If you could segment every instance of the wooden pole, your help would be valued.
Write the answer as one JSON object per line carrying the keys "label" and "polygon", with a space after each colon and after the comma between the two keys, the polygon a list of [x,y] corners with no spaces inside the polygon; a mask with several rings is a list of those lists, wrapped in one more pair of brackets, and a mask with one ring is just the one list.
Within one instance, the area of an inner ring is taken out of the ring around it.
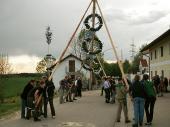
{"label": "wooden pole", "polygon": [[111,45],[113,50],[113,52],[115,55],[118,62],[119,67],[122,74],[122,76],[125,82],[127,89],[129,89],[129,87],[126,77],[124,73],[123,68],[117,53],[114,43],[108,28],[106,22],[104,18],[104,16],[99,5],[98,1],[96,0],[97,5],[99,9],[101,16],[103,20],[103,22],[105,27],[110,40]]}
{"label": "wooden pole", "polygon": [[[95,18],[96,4],[96,0],[92,0],[93,2],[92,15],[93,13],[92,22],[92,28],[96,27],[95,26]],[[92,90],[93,76],[93,71],[91,71],[90,74],[90,79],[89,86],[89,90]],[[92,43],[91,46],[91,52],[93,52],[93,44],[95,36],[95,32],[94,34],[91,42]],[[90,63],[90,68],[92,68],[93,61],[91,58]]]}
{"label": "wooden pole", "polygon": [[99,63],[105,76],[107,76],[103,67],[99,59],[98,54],[96,55],[98,62],[99,60]]}
{"label": "wooden pole", "polygon": [[80,26],[84,18],[92,3],[92,0],[91,1],[85,12],[82,17],[76,28],[69,41],[67,44],[67,45],[59,58],[59,60],[56,60],[55,63],[55,67],[52,72],[48,79],[49,80],[51,80],[55,72],[58,65],[62,59],[66,52],[73,39],[75,35],[78,30],[78,29]]}

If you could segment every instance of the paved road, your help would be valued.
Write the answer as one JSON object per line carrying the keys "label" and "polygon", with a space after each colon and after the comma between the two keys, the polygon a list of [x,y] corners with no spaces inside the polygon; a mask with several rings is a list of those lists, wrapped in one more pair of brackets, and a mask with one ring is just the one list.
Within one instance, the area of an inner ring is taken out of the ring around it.
{"label": "paved road", "polygon": [[[19,117],[19,113],[17,113],[13,115],[13,119],[4,120],[0,120],[0,127],[53,127],[130,127],[133,125],[129,124],[125,124],[124,122],[124,118],[122,115],[121,123],[116,123],[114,126],[114,122],[116,113],[117,105],[115,104],[106,104],[104,101],[104,97],[98,96],[100,95],[100,91],[91,91],[87,92],[84,92],[82,98],[78,98],[75,102],[71,102],[62,104],[58,104],[58,100],[55,100],[56,116],[55,120],[51,118],[50,114],[49,114],[47,119],[42,118],[42,122],[35,122],[32,120],[21,120]],[[153,125],[152,127],[170,127],[170,92],[169,94],[165,94],[165,96],[161,98],[158,98],[155,108],[155,114],[154,118]],[[128,105],[129,109],[129,114],[131,120],[133,115],[132,112],[132,105],[130,101],[129,101]]]}

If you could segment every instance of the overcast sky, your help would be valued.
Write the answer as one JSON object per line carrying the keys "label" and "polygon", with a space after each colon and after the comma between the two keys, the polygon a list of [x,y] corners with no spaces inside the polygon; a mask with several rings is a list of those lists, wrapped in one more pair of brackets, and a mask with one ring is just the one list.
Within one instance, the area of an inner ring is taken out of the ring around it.
{"label": "overcast sky", "polygon": [[[70,37],[78,23],[82,15],[89,4],[90,0],[0,0],[0,53],[7,53],[13,59],[10,61],[26,61],[26,59],[29,59],[35,63],[34,59],[35,60],[39,61],[39,57],[44,57],[47,53],[47,45],[45,35],[45,31],[47,26],[51,27],[53,34],[53,39],[50,48],[51,53],[58,58],[66,45]],[[144,43],[149,43],[164,32],[169,29],[170,23],[170,10],[169,6],[170,4],[169,0],[127,0],[98,0],[102,9],[111,33],[113,39],[119,53],[122,48],[123,53],[123,57],[129,59],[130,55],[129,50],[133,38],[137,49]],[[104,50],[110,48],[110,45],[104,26],[97,34],[102,42],[104,43]],[[105,58],[113,61],[114,57],[109,50],[108,52],[105,52]],[[92,13],[89,10],[88,14]],[[81,28],[84,27],[82,23]]]}

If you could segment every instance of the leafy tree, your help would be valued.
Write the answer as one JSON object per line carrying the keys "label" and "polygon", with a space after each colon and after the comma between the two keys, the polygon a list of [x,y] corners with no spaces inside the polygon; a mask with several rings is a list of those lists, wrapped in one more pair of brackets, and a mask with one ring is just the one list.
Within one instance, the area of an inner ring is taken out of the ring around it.
{"label": "leafy tree", "polygon": [[39,62],[38,63],[36,69],[37,72],[40,73],[45,73],[47,68],[47,61],[46,63],[45,59],[43,59]]}
{"label": "leafy tree", "polygon": [[123,64],[124,73],[129,73],[130,71],[131,66],[128,60],[125,60]]}

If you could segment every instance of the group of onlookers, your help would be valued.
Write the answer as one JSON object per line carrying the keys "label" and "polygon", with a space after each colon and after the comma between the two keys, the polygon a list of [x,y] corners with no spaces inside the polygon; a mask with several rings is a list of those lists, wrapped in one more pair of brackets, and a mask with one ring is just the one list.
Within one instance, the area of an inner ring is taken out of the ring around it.
{"label": "group of onlookers", "polygon": [[54,84],[52,80],[48,80],[48,77],[44,76],[39,80],[41,81],[30,80],[28,84],[25,86],[23,91],[21,95],[21,101],[22,105],[21,112],[21,118],[26,119],[28,119],[29,120],[33,115],[34,121],[39,121],[41,120],[40,117],[42,115],[45,117],[43,118],[47,118],[47,107],[48,103],[49,103],[51,111],[52,118],[55,118],[55,111],[53,103],[54,93],[55,88]]}
{"label": "group of onlookers", "polygon": [[157,75],[153,77],[152,76],[152,81],[153,81],[155,88],[156,86],[156,90],[158,97],[159,97],[163,96],[163,92],[168,92],[168,84],[170,83],[170,79],[169,78],[169,83],[168,82],[168,78],[166,77],[161,76]]}
{"label": "group of onlookers", "polygon": [[59,94],[60,92],[60,104],[61,104],[65,102],[74,102],[72,101],[77,100],[76,97],[82,97],[82,92],[81,94],[82,86],[82,82],[81,77],[78,76],[75,80],[73,76],[73,78],[70,76],[65,76],[64,79],[63,78],[60,82]]}
{"label": "group of onlookers", "polygon": [[151,125],[152,123],[153,118],[154,106],[156,99],[156,92],[155,81],[149,81],[149,77],[146,73],[144,76],[143,74],[143,79],[141,80],[139,75],[136,75],[133,81],[131,83],[128,79],[127,82],[129,84],[125,84],[125,83],[124,79],[120,78],[116,79],[116,81],[112,78],[108,77],[104,77],[103,88],[105,92],[106,103],[112,102],[110,101],[110,97],[112,100],[116,98],[118,105],[117,113],[116,118],[116,122],[120,122],[121,115],[121,111],[123,110],[125,119],[125,123],[127,123],[132,122],[129,120],[128,113],[127,98],[127,94],[129,94],[133,103],[134,115],[134,122],[133,127],[143,126],[143,124],[144,110],[145,110],[147,122],[146,121],[145,125]]}

